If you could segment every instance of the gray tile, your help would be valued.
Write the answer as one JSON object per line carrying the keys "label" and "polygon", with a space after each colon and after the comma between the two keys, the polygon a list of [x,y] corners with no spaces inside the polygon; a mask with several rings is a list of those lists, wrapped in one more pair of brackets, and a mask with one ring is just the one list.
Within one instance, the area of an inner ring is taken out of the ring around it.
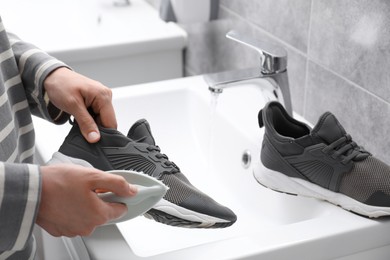
{"label": "gray tile", "polygon": [[390,15],[390,1],[384,0],[352,0],[348,1],[330,0],[313,0],[312,22],[311,27],[309,48],[309,55],[312,59],[361,86],[371,92],[390,103]]}
{"label": "gray tile", "polygon": [[259,63],[259,59],[256,59],[256,55],[253,51],[241,46],[225,37],[226,33],[232,29],[237,29],[245,33],[250,33],[250,29],[245,21],[241,19],[237,19],[226,14],[222,11],[219,19],[211,22],[203,23],[180,25],[188,32],[188,45],[185,52],[185,62],[188,67],[197,74],[201,74],[228,70],[244,68],[257,66]]}
{"label": "gray tile", "polygon": [[306,53],[307,50],[308,34],[310,18],[311,0],[261,0],[247,0],[243,1],[235,0],[220,0],[222,6],[226,7],[249,21],[250,21],[295,47],[296,48]]}
{"label": "gray tile", "polygon": [[302,55],[294,50],[287,48],[288,52],[288,72],[290,89],[293,108],[293,110],[299,114],[303,114],[304,105],[305,89],[306,69],[306,65],[307,61],[306,57]]}
{"label": "gray tile", "polygon": [[187,31],[188,37],[187,46],[185,52],[185,64],[193,73],[200,74],[222,71],[228,66],[219,60],[218,54],[225,45],[222,41],[227,41],[224,35],[229,29],[230,21],[224,20],[219,20],[206,23],[180,25]]}
{"label": "gray tile", "polygon": [[346,130],[353,138],[356,142],[364,147],[385,162],[390,163],[390,152],[387,139],[390,135],[390,104],[379,99],[356,86],[351,84],[320,66],[309,61],[307,96],[307,102],[305,112],[305,117],[313,123],[317,123],[319,116],[326,111],[334,113]]}
{"label": "gray tile", "polygon": [[184,69],[184,77],[188,77],[198,75],[192,71],[189,67],[185,66]]}

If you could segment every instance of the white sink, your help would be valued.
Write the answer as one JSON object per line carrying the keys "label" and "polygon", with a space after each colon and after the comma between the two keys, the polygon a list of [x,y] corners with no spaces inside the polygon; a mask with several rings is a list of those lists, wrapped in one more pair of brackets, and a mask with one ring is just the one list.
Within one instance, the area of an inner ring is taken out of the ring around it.
{"label": "white sink", "polygon": [[[307,198],[286,195],[269,190],[258,184],[253,177],[253,168],[259,161],[259,154],[263,132],[257,125],[257,114],[267,101],[274,98],[267,90],[269,82],[262,80],[244,82],[238,86],[226,89],[216,100],[211,95],[202,77],[192,77],[113,89],[114,101],[120,131],[126,134],[132,123],[141,118],[145,118],[149,121],[157,143],[171,160],[175,162],[194,185],[221,203],[229,207],[237,214],[238,220],[233,226],[223,229],[192,229],[172,227],[141,217],[116,225],[98,229],[91,237],[83,238],[91,259],[260,259],[331,259],[350,256],[354,259],[365,259],[359,257],[378,256],[378,248],[388,256],[390,240],[388,233],[390,222],[385,220],[373,220],[358,216],[326,202]],[[35,118],[38,153],[44,162],[56,151],[69,130],[70,126],[54,126]],[[241,156],[246,149],[252,154],[252,165],[246,170],[241,163]]]}
{"label": "white sink", "polygon": [[74,70],[101,82],[110,87],[114,87],[154,81],[181,77],[183,72],[182,55],[183,50],[186,45],[187,36],[186,32],[174,23],[167,23],[160,19],[158,11],[143,0],[131,0],[131,6],[117,7],[113,5],[114,1],[118,2],[123,0],[3,0],[0,3],[1,16],[7,30],[16,34],[22,39],[32,43],[71,66]]}

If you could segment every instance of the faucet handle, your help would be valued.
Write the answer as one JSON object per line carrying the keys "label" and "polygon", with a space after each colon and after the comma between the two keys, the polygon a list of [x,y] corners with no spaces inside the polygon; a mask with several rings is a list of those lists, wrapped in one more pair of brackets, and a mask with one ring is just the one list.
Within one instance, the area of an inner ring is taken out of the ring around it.
{"label": "faucet handle", "polygon": [[261,41],[251,37],[238,33],[237,31],[231,30],[226,35],[226,37],[237,42],[247,46],[255,50],[260,53],[261,59],[261,72],[264,74],[272,74],[282,72],[286,70],[287,66],[287,51],[282,47],[265,41]]}

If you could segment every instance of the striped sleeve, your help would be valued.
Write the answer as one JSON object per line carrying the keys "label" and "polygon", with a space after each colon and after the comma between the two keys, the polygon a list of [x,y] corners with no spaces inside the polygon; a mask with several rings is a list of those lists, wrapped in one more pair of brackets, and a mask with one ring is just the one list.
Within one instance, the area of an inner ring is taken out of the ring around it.
{"label": "striped sleeve", "polygon": [[41,184],[39,170],[38,166],[34,165],[26,164],[4,163],[0,162],[0,200],[1,204],[0,213],[0,252],[9,251],[5,254],[24,249],[28,240],[31,239],[31,235],[38,209]]}
{"label": "striped sleeve", "polygon": [[62,62],[49,55],[35,46],[20,39],[15,35],[11,33],[8,33],[8,37],[10,41],[13,53],[17,62],[21,78],[32,114],[40,117],[52,122],[60,124],[66,122],[69,117],[69,115],[63,112],[50,103],[47,96],[45,94],[43,85],[44,81],[49,74],[56,69],[62,67],[69,67]]}
{"label": "striped sleeve", "polygon": [[52,122],[54,118],[50,111],[50,103],[46,103],[44,98],[43,83],[48,74],[57,68],[67,66],[33,46],[22,41],[13,35],[7,33],[0,17],[0,259],[30,259],[35,253],[35,244],[32,232],[39,207],[41,188],[39,165],[33,165],[34,145],[34,130],[30,112]]}

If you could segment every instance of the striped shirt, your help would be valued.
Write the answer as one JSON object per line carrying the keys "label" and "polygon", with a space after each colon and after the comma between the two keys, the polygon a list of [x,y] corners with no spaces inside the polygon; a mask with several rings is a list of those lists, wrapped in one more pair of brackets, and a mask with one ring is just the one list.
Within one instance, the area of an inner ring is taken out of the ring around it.
{"label": "striped shirt", "polygon": [[6,32],[3,23],[0,17],[0,259],[33,259],[35,252],[35,242],[32,232],[34,226],[40,199],[41,183],[39,167],[33,164],[34,148],[34,131],[31,114],[53,121],[44,98],[43,82],[47,75],[55,69],[66,65],[62,63],[36,47],[21,40],[14,35]]}

